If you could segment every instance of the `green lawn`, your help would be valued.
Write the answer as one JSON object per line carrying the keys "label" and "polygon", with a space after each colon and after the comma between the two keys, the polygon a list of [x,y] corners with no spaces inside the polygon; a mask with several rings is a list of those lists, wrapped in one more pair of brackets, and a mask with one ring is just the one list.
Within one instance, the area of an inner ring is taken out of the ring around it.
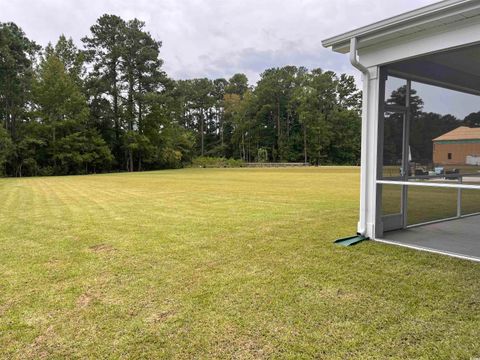
{"label": "green lawn", "polygon": [[0,180],[0,358],[7,358],[255,358],[416,358],[443,359],[480,357],[480,264],[371,242],[350,248],[332,246],[334,238],[353,234],[356,228],[358,205],[358,168],[306,168],[302,169],[196,169],[130,174]]}

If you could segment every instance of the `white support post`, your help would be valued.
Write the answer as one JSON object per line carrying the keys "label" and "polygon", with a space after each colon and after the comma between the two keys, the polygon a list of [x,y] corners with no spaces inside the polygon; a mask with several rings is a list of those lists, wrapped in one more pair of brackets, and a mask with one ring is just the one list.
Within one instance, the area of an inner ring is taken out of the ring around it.
{"label": "white support post", "polygon": [[379,67],[368,68],[370,76],[363,76],[363,101],[362,124],[362,141],[361,164],[360,218],[358,228],[358,232],[363,232],[366,237],[375,238],[376,207],[377,179],[377,156],[378,134],[379,102]]}

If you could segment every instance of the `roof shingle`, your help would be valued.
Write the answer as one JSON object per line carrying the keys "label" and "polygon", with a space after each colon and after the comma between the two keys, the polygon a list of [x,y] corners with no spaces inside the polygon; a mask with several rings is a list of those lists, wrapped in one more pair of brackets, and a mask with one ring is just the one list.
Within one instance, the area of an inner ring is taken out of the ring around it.
{"label": "roof shingle", "polygon": [[461,126],[457,128],[432,140],[433,142],[441,141],[445,141],[466,140],[480,140],[480,128],[472,128]]}

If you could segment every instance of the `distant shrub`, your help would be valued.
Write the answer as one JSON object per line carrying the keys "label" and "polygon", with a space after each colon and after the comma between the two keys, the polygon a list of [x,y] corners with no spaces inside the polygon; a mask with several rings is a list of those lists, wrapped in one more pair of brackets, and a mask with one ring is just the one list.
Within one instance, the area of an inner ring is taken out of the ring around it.
{"label": "distant shrub", "polygon": [[268,162],[268,150],[265,148],[260,148],[258,149],[257,158],[257,162],[262,163],[264,163]]}
{"label": "distant shrub", "polygon": [[201,168],[237,168],[245,166],[245,162],[241,160],[232,159],[228,159],[223,157],[196,157],[192,162],[191,167],[196,168],[200,167]]}
{"label": "distant shrub", "polygon": [[54,168],[51,166],[47,166],[40,168],[37,175],[40,176],[53,176],[55,173]]}

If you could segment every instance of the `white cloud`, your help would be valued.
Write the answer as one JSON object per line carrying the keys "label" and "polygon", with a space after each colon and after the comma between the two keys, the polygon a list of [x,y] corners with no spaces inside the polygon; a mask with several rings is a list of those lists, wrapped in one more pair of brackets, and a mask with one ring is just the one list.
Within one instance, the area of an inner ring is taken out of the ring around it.
{"label": "white cloud", "polygon": [[173,78],[204,77],[228,77],[237,72],[245,72],[253,82],[257,80],[260,72],[269,67],[288,64],[312,68],[319,67],[340,72],[354,73],[344,57],[321,47],[321,39],[421,6],[435,2],[431,0],[407,0],[403,1],[367,0],[166,0],[159,1],[142,0],[0,0],[0,22],[13,21],[23,28],[27,35],[42,45],[56,40],[61,33],[71,36],[79,45],[81,38],[89,33],[89,27],[104,13],[116,14],[128,19],[135,17],[145,21],[148,29],[155,38],[163,41],[162,57],[165,61],[165,69]]}

